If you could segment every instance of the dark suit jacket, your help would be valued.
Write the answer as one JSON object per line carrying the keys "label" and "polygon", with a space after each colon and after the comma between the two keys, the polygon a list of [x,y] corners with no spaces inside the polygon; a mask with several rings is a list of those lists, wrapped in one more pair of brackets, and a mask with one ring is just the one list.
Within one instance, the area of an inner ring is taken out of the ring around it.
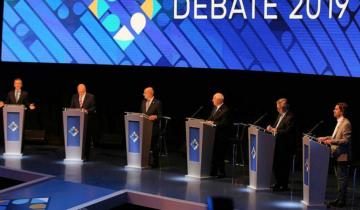
{"label": "dark suit jacket", "polygon": [[159,132],[159,123],[160,119],[162,116],[162,105],[161,101],[154,98],[147,111],[146,110],[146,100],[143,100],[141,104],[140,112],[150,116],[151,115],[156,115],[158,119],[153,122],[153,133],[155,132]]}
{"label": "dark suit jacket", "polygon": [[82,107],[80,107],[79,96],[79,94],[74,94],[71,101],[71,105],[70,108],[82,108],[87,110],[89,114],[92,114],[96,112],[96,105],[95,96],[93,94],[87,93],[86,94],[83,103]]}
{"label": "dark suit jacket", "polygon": [[214,121],[214,123],[216,126],[216,140],[227,140],[227,139],[231,134],[231,128],[230,111],[228,107],[224,104],[218,109],[220,110],[216,111],[216,107],[213,107],[211,114],[208,119],[210,121]]}
{"label": "dark suit jacket", "polygon": [[30,104],[29,100],[29,96],[27,92],[22,90],[21,89],[21,93],[18,102],[16,102],[15,94],[15,90],[13,90],[9,92],[8,93],[5,104],[8,104],[24,105],[28,108]]}
{"label": "dark suit jacket", "polygon": [[[293,153],[295,149],[296,137],[296,131],[295,120],[294,116],[292,112],[288,111],[280,123],[277,129],[277,132],[275,137],[276,139],[276,146],[280,152],[285,152],[287,151]],[[277,119],[273,127],[275,127],[280,117],[280,115],[278,115]]]}

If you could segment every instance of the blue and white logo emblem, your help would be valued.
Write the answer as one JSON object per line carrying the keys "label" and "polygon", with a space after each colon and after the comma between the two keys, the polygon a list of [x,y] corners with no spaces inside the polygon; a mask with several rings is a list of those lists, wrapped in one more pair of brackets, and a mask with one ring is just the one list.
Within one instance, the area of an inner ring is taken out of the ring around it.
{"label": "blue and white logo emblem", "polygon": [[18,129],[18,125],[13,121],[8,125],[8,128],[13,132],[14,132]]}
{"label": "blue and white logo emblem", "polygon": [[197,150],[199,146],[199,144],[198,140],[194,138],[192,142],[191,143],[191,147],[194,149],[192,150]]}
{"label": "blue and white logo emblem", "polygon": [[252,159],[255,159],[256,157],[256,150],[254,146],[251,151],[251,155]]}
{"label": "blue and white logo emblem", "polygon": [[68,132],[74,137],[78,135],[79,131],[74,125]]}
{"label": "blue and white logo emblem", "polygon": [[139,138],[138,134],[134,131],[130,136],[130,138],[135,144],[139,139]]}

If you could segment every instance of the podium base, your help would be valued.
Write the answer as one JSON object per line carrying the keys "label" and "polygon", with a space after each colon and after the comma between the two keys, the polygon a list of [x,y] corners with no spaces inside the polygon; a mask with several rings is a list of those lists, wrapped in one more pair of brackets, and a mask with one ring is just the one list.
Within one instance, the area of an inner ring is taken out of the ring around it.
{"label": "podium base", "polygon": [[125,169],[138,169],[142,170],[149,169],[149,166],[144,167],[131,165],[127,165],[126,164]]}
{"label": "podium base", "polygon": [[215,177],[211,176],[201,176],[191,175],[188,174],[184,176],[190,178],[203,179],[210,179]]}
{"label": "podium base", "polygon": [[316,209],[327,209],[325,204],[310,204],[306,202],[303,200],[300,202],[307,207],[309,209],[315,208]]}
{"label": "podium base", "polygon": [[20,158],[20,160],[23,156],[23,154],[22,153],[18,154],[20,153],[3,153],[3,158]]}
{"label": "podium base", "polygon": [[64,159],[64,163],[83,163],[84,161],[85,160],[77,159]]}
{"label": "podium base", "polygon": [[250,186],[247,186],[248,188],[256,191],[269,191],[272,189],[268,188],[257,188],[253,186],[248,185]]}

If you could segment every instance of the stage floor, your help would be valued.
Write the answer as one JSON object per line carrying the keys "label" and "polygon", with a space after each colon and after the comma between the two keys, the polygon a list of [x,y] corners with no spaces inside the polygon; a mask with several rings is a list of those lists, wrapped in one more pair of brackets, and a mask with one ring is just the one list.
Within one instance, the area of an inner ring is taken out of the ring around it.
{"label": "stage floor", "polygon": [[[247,168],[235,168],[227,167],[228,171],[232,171],[233,178],[198,180],[185,177],[186,171],[186,159],[180,154],[176,153],[161,158],[161,168],[145,170],[125,169],[126,154],[120,150],[104,149],[92,149],[90,161],[82,164],[63,164],[64,151],[61,147],[47,146],[25,146],[25,153],[23,159],[6,159],[0,158],[0,165],[11,168],[36,172],[56,176],[54,178],[32,185],[0,194],[0,200],[25,198],[46,197],[50,198],[48,210],[69,208],[114,192],[125,189],[196,202],[205,203],[208,196],[220,196],[233,198],[236,209],[262,210],[283,209],[306,209],[300,202],[302,198],[302,177],[300,172],[296,172],[293,177],[291,187],[293,191],[280,193],[264,192],[256,192],[247,188],[248,181]],[[353,200],[352,178],[349,182],[348,209],[360,209],[360,190],[358,181]],[[328,182],[327,199],[333,199],[336,191],[336,181],[334,176],[330,175]]]}

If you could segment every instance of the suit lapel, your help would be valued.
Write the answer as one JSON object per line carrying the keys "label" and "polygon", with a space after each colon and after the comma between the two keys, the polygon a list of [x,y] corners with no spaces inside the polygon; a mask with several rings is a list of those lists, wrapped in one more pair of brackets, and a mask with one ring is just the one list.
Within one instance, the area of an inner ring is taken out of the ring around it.
{"label": "suit lapel", "polygon": [[20,94],[18,102],[20,104],[23,98],[23,91],[21,91]]}
{"label": "suit lapel", "polygon": [[88,97],[88,96],[87,92],[83,100],[82,107],[80,108],[83,108]]}
{"label": "suit lapel", "polygon": [[[146,111],[147,113],[150,112],[150,111],[155,103],[155,97],[150,104],[148,110]],[[145,111],[146,109],[146,102],[145,104]]]}

